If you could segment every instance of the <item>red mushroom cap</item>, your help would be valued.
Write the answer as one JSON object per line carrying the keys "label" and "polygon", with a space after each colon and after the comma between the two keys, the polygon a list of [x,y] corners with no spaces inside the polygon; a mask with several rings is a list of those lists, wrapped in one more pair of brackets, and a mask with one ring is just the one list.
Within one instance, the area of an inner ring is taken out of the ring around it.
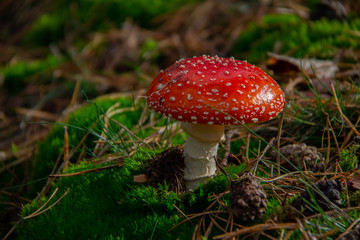
{"label": "red mushroom cap", "polygon": [[259,122],[271,120],[284,109],[285,100],[283,92],[277,83],[269,76],[259,68],[246,62],[240,61],[233,58],[224,58],[218,57],[202,56],[179,60],[174,64],[161,72],[153,81],[149,87],[146,97],[150,109],[174,119],[181,121],[200,124],[215,124],[219,125],[232,124],[238,124],[240,123],[229,116],[231,116],[243,123]]}

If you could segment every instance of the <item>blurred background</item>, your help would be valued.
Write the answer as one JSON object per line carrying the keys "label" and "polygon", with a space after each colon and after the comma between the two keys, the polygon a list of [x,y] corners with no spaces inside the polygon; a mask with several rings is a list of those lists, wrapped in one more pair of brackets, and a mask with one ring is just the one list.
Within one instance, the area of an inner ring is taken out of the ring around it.
{"label": "blurred background", "polygon": [[360,32],[360,3],[356,0],[298,0],[294,1],[276,0],[256,0],[252,1],[228,0],[81,0],[74,1],[64,0],[42,1],[38,0],[1,0],[0,5],[0,174],[6,173],[6,177],[1,177],[1,193],[9,199],[1,204],[1,214],[0,231],[5,234],[16,219],[21,205],[29,200],[26,196],[26,188],[8,189],[14,185],[26,184],[31,178],[30,162],[36,151],[37,142],[45,138],[51,125],[33,124],[29,122],[56,122],[65,117],[67,112],[93,98],[109,93],[138,91],[146,88],[159,71],[180,59],[204,54],[238,58],[257,65],[269,72],[285,90],[288,97],[300,90],[307,95],[311,94],[305,83],[295,76],[301,76],[299,59],[312,59],[316,62],[318,76],[326,83],[335,79],[335,71],[338,79],[352,77],[352,81],[357,85],[359,80]]}

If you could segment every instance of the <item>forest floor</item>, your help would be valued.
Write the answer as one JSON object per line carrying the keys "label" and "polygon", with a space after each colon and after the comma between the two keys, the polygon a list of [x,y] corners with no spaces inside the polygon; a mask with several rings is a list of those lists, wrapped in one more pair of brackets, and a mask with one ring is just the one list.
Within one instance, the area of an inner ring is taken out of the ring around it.
{"label": "forest floor", "polygon": [[[268,146],[251,148],[250,139],[257,145],[258,135],[275,144],[279,151],[290,159],[294,151],[316,160],[321,169],[306,169],[313,167],[313,163],[304,163],[302,173],[286,174],[275,165],[270,171],[258,177],[268,194],[280,203],[303,191],[279,187],[286,184],[305,190],[307,185],[300,180],[303,175],[320,185],[328,179],[336,182],[334,189],[340,192],[334,199],[342,198],[342,203],[330,208],[321,208],[329,215],[338,215],[360,209],[360,184],[359,174],[360,148],[360,95],[359,91],[360,67],[360,30],[359,20],[360,6],[350,1],[344,1],[341,9],[329,5],[326,12],[323,4],[320,8],[307,5],[307,1],[251,1],[195,1],[166,14],[154,17],[146,24],[130,17],[124,19],[122,23],[105,30],[93,26],[98,19],[93,17],[94,10],[88,12],[89,19],[77,19],[78,6],[74,4],[67,9],[72,17],[64,24],[63,33],[53,39],[46,40],[46,29],[42,32],[33,30],[33,25],[55,7],[45,1],[29,1],[22,3],[7,1],[0,3],[0,14],[5,22],[1,28],[0,49],[0,167],[1,182],[0,219],[0,237],[11,237],[23,206],[33,201],[38,196],[31,186],[33,182],[45,180],[34,177],[33,161],[39,152],[39,143],[45,139],[56,122],[64,123],[75,110],[87,104],[87,100],[110,95],[143,96],[148,85],[160,71],[180,59],[200,55],[214,55],[244,59],[259,66],[273,76],[285,93],[287,104],[283,115],[273,122],[250,127],[243,132],[236,128],[228,129],[220,160],[225,159],[237,166],[245,164],[249,172],[254,171],[254,160],[261,158]],[[298,54],[303,46],[295,45],[284,50],[284,46],[291,46],[293,39],[272,41],[271,31],[291,28],[272,15],[289,14],[297,18],[285,19],[286,24],[296,21],[295,26],[307,26],[309,30],[314,22],[325,19],[319,26],[334,26],[332,20],[340,24],[332,29],[343,29],[343,24],[351,27],[344,32],[344,39],[334,39],[331,27],[319,37],[310,34],[303,41],[314,42],[314,46],[305,45],[302,57]],[[290,238],[292,229],[300,229],[303,239],[311,239],[310,230],[304,228],[302,222],[316,218],[316,214],[303,212],[302,219],[295,217],[288,221],[268,222],[246,227],[234,224],[235,231],[224,231],[218,238],[228,238],[270,230],[288,229],[288,236],[283,233],[277,239]],[[171,171],[153,163],[146,175],[137,175],[136,182],[147,182],[149,176],[155,185],[165,178],[175,192],[183,192],[182,181],[165,174]],[[333,236],[340,238],[354,229],[359,229],[359,218],[352,219],[344,228],[318,230],[316,237],[321,240]],[[195,236],[205,236],[217,222],[210,224],[201,219]],[[170,144],[154,138],[146,143],[161,149]],[[65,161],[72,146],[64,142],[60,159]],[[170,158],[157,156],[166,160],[181,159],[180,149],[174,148]],[[247,144],[232,152],[230,145],[240,139]],[[184,217],[188,220],[205,216],[198,213]],[[221,203],[222,193],[211,197]],[[266,157],[280,163],[280,159],[275,155]],[[45,175],[47,185],[56,180]],[[142,130],[153,128],[156,124],[152,122]],[[321,51],[332,44],[330,53]],[[142,115],[138,122],[149,120]],[[355,19],[353,29],[349,19]],[[161,135],[163,129],[154,128]],[[268,23],[263,22],[268,15]],[[294,146],[290,150],[284,146]],[[265,237],[272,238],[264,232]],[[257,46],[259,50],[252,50]]]}

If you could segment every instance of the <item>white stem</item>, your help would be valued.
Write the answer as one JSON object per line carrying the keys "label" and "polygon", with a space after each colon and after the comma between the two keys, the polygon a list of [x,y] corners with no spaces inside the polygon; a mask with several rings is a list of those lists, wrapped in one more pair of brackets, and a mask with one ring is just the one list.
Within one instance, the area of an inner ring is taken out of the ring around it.
{"label": "white stem", "polygon": [[210,178],[214,176],[216,171],[216,163],[214,158],[217,154],[218,144],[223,138],[224,134],[224,126],[214,125],[202,125],[196,124],[182,123],[182,126],[188,134],[188,138],[185,143],[184,148],[185,167],[184,172],[184,178],[186,182],[186,186],[188,191],[194,189],[201,183],[207,182]]}

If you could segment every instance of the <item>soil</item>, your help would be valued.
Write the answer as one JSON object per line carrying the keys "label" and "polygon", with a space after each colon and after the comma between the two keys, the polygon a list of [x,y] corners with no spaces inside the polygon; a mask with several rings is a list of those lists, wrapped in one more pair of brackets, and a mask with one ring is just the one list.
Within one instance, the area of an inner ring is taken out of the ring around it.
{"label": "soil", "polygon": [[149,178],[149,183],[154,186],[158,186],[158,184],[163,184],[164,182],[169,186],[169,190],[178,193],[185,191],[184,172],[184,166],[185,166],[183,154],[183,148],[177,147],[172,147],[165,150],[160,154],[149,160],[151,164],[147,170],[147,175]]}

